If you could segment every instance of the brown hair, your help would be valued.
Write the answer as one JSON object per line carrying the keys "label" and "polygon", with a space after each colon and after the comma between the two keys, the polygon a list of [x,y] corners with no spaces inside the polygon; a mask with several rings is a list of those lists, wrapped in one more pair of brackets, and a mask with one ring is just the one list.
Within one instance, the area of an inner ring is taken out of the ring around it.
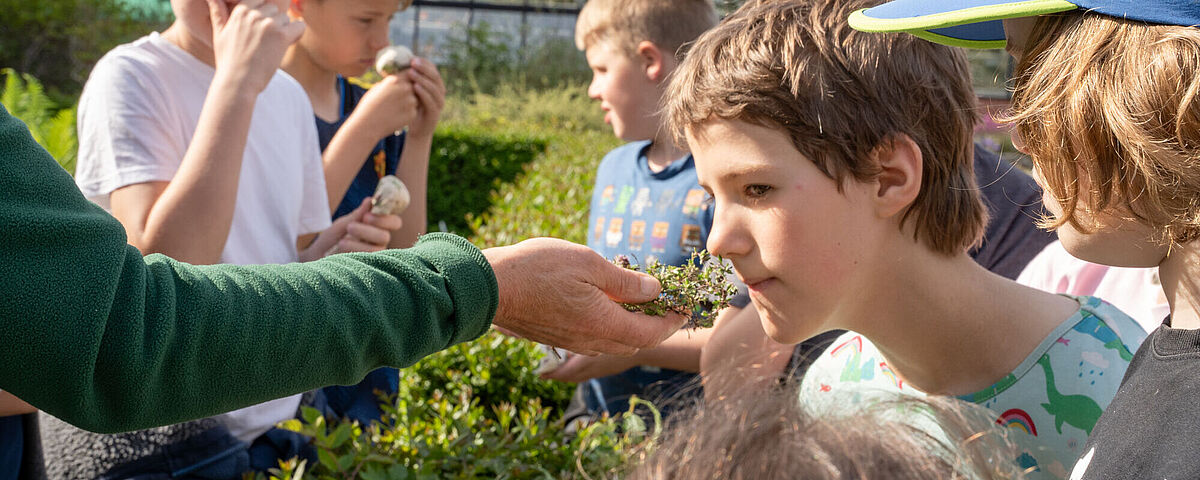
{"label": "brown hair", "polygon": [[650,41],[659,48],[674,53],[678,58],[682,46],[694,40],[705,31],[717,24],[718,18],[712,0],[589,0],[580,11],[575,30],[576,45],[581,51],[601,41],[608,42],[632,55],[641,41]]}
{"label": "brown hair", "polygon": [[879,0],[805,0],[749,3],[699,39],[675,73],[666,96],[667,122],[676,138],[683,138],[686,131],[712,119],[737,120],[781,130],[789,135],[795,148],[840,185],[849,177],[868,182],[880,173],[874,157],[900,134],[909,136],[920,149],[923,159],[922,184],[918,196],[902,217],[902,222],[916,221],[915,236],[936,251],[948,254],[961,253],[979,241],[986,225],[987,214],[976,186],[973,171],[973,130],[978,114],[966,56],[957,49],[927,42],[911,35],[862,33],[852,30],[845,21],[851,12],[878,4]]}
{"label": "brown hair", "polygon": [[1052,229],[1067,223],[1084,233],[1097,226],[1080,220],[1078,210],[1109,213],[1136,220],[1155,229],[1164,243],[1186,243],[1200,235],[1200,28],[1156,25],[1076,11],[1040,17],[1034,22],[1029,49],[1018,63],[1012,112],[1006,120],[1013,123],[1047,189],[1064,209],[1060,217],[1043,222]]}
{"label": "brown hair", "polygon": [[730,480],[819,479],[823,480],[881,478],[901,480],[916,479],[979,479],[1022,478],[1022,473],[1014,461],[1018,454],[1005,433],[991,422],[995,415],[977,406],[946,397],[906,397],[880,401],[846,415],[817,415],[802,408],[794,388],[761,394],[732,396],[703,407],[673,413],[673,422],[653,451],[627,480],[715,479]]}

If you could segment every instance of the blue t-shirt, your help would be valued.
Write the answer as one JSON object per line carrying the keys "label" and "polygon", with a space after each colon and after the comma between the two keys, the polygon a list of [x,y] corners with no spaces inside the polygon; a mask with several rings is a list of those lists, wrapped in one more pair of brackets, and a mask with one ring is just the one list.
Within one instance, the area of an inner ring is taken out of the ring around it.
{"label": "blue t-shirt", "polygon": [[[332,386],[321,389],[332,412],[341,416],[358,420],[363,423],[379,419],[382,415],[376,390],[392,394],[398,392],[398,370],[387,366],[371,372],[359,384],[348,386]],[[377,143],[354,178],[347,192],[333,214],[334,219],[348,214],[360,205],[363,199],[373,195],[381,175],[376,168],[382,168],[385,174],[395,174],[405,142],[405,133],[390,135]],[[315,116],[321,151],[325,151],[334,136],[361,99],[367,90],[339,76],[337,82],[341,95],[340,119],[331,123]]]}
{"label": "blue t-shirt", "polygon": [[[713,210],[706,200],[707,194],[698,184],[694,161],[690,155],[675,161],[661,171],[651,172],[646,154],[651,144],[647,141],[630,143],[612,150],[602,161],[597,172],[589,216],[588,246],[610,260],[618,254],[628,255],[634,263],[645,265],[654,260],[664,264],[679,265],[689,260],[693,251],[704,249],[713,220]],[[634,394],[660,403],[667,402],[678,396],[694,393],[698,383],[696,374],[642,365],[612,376],[595,379],[580,385],[581,395],[592,413],[620,413],[628,410],[628,397]]]}
{"label": "blue t-shirt", "polygon": [[[381,164],[385,174],[395,174],[405,142],[405,133],[389,136],[377,143],[354,178],[347,192],[333,214],[334,219],[348,214],[360,205],[364,198],[372,196],[381,176],[376,169],[376,163]],[[337,83],[341,94],[340,118],[334,122],[327,122],[319,117],[315,118],[321,150],[323,153],[330,142],[367,90],[351,83],[339,75]]]}

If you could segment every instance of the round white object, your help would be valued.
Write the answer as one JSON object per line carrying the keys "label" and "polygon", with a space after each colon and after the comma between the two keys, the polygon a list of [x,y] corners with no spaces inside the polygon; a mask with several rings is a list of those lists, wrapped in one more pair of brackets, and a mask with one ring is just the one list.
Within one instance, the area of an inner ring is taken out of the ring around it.
{"label": "round white object", "polygon": [[414,54],[409,48],[402,45],[394,45],[381,49],[377,54],[375,66],[376,70],[382,75],[391,75],[410,68]]}

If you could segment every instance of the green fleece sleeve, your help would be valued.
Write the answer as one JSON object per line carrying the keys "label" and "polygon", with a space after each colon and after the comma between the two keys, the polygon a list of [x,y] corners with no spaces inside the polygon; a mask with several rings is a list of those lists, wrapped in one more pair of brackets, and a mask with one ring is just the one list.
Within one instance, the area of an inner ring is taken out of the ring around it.
{"label": "green fleece sleeve", "polygon": [[0,244],[5,252],[0,261],[0,388],[69,423],[100,433],[134,430],[207,416],[331,384],[353,384],[378,366],[406,366],[429,354],[481,335],[489,326],[498,304],[498,289],[492,270],[480,251],[461,238],[446,234],[426,235],[414,248],[373,254],[341,255],[305,264],[254,266],[192,266],[158,255],[144,257],[127,242],[121,223],[83,197],[70,178],[32,138],[25,127],[0,107]]}

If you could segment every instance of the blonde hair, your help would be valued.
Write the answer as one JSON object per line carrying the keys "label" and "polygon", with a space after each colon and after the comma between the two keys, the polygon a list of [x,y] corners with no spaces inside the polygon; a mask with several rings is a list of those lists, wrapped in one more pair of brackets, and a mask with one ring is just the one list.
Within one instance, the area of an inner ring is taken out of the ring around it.
{"label": "blonde hair", "polygon": [[824,480],[878,478],[901,480],[992,479],[1024,477],[1014,460],[1019,456],[1013,443],[993,424],[994,414],[977,406],[947,397],[899,397],[870,404],[847,415],[816,415],[800,406],[795,388],[748,395],[732,396],[693,410],[676,412],[669,428],[657,446],[627,479],[632,480],[712,479],[731,480],[819,479]]}
{"label": "blonde hair", "polygon": [[712,0],[589,0],[580,11],[575,30],[576,46],[582,51],[600,42],[607,42],[631,55],[635,52],[638,44],[643,41],[650,41],[659,48],[681,57],[683,45],[694,40],[705,31],[717,24],[718,18]]}
{"label": "blonde hair", "polygon": [[851,12],[878,4],[878,0],[808,0],[749,3],[697,40],[674,75],[667,92],[665,109],[668,126],[679,140],[687,130],[713,119],[737,120],[781,130],[790,137],[795,148],[841,186],[847,177],[868,182],[880,173],[874,157],[899,135],[908,135],[920,149],[923,159],[922,186],[916,199],[903,215],[902,221],[915,220],[915,236],[937,252],[957,255],[979,242],[988,218],[973,175],[973,130],[978,114],[967,61],[960,50],[931,43],[906,34],[871,34],[854,31],[845,22]]}
{"label": "blonde hair", "polygon": [[1153,227],[1164,244],[1189,242],[1200,235],[1200,28],[1154,25],[1077,11],[1039,17],[1034,24],[1029,48],[1018,65],[1012,111],[1005,120],[1012,122],[1046,187],[1063,208],[1061,216],[1044,220],[1044,227],[1056,228],[1068,223],[1084,233],[1098,226],[1080,220],[1079,210],[1111,213]]}

